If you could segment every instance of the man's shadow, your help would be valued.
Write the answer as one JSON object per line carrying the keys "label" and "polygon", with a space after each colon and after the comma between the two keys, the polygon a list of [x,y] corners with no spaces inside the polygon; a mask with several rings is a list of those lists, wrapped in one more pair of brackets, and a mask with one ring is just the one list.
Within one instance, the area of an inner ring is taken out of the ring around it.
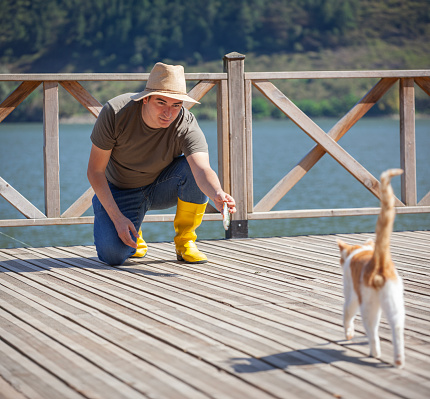
{"label": "man's shadow", "polygon": [[[179,275],[172,273],[157,272],[150,270],[146,270],[144,266],[153,266],[164,264],[170,260],[149,260],[139,259],[139,261],[130,260],[125,262],[123,266],[110,266],[102,262],[95,256],[87,257],[62,257],[54,258],[42,257],[26,258],[25,260],[17,259],[6,260],[0,261],[0,274],[6,272],[24,273],[39,272],[44,270],[59,269],[80,268],[88,270],[114,270],[150,276],[163,277],[174,277]],[[139,268],[133,266],[139,264]]]}

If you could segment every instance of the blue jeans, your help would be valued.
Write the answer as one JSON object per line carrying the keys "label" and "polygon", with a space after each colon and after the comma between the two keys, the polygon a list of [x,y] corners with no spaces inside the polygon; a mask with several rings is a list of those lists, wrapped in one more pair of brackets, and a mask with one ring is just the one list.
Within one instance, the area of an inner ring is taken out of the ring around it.
{"label": "blue jeans", "polygon": [[[130,189],[121,189],[108,182],[114,199],[120,210],[134,225],[138,231],[147,211],[170,208],[176,205],[179,197],[182,201],[200,204],[206,203],[208,199],[202,192],[197,185],[185,156],[179,156],[167,167],[163,171],[154,182],[146,186]],[[135,253],[135,249],[124,244],[119,237],[112,221],[95,194],[93,198],[93,206],[95,218],[94,223],[94,241],[99,259],[110,265],[121,265],[128,258]],[[134,241],[137,239],[131,234]]]}

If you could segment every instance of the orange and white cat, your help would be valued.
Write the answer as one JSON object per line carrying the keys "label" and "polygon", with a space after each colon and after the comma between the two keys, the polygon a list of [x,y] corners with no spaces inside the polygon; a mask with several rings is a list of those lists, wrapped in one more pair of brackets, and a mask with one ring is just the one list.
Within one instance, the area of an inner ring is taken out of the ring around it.
{"label": "orange and white cat", "polygon": [[400,368],[404,366],[405,359],[404,352],[404,325],[405,315],[403,295],[403,283],[394,266],[390,253],[390,239],[395,217],[394,196],[390,181],[392,177],[403,173],[402,169],[390,169],[381,174],[381,209],[376,226],[376,241],[368,240],[362,245],[349,245],[338,239],[338,241],[343,269],[344,295],[345,300],[344,307],[344,326],[347,341],[354,337],[354,319],[358,309],[360,307],[363,324],[369,341],[370,349],[370,356],[379,358],[381,353],[378,329],[382,310],[387,318],[392,332],[394,352],[394,365]]}

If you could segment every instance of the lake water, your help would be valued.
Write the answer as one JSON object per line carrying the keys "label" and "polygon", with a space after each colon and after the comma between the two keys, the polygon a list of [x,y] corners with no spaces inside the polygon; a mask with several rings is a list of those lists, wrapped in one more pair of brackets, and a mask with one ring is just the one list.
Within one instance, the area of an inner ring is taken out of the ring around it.
{"label": "lake water", "polygon": [[[326,154],[302,180],[277,204],[274,210],[373,207],[379,206],[378,200],[335,161]],[[255,121],[253,125],[254,203],[258,201],[314,146],[314,142],[290,121],[284,120]],[[43,162],[43,124],[14,124],[0,123],[0,176],[40,209],[44,211]],[[400,166],[399,120],[364,118],[355,125],[339,142],[350,154],[378,179],[383,170]],[[61,208],[63,213],[89,186],[86,176],[86,169],[91,143],[89,138],[92,128],[91,124],[60,124],[60,164]],[[249,222],[249,237],[285,236],[309,234],[368,232],[374,231],[376,216],[357,216],[351,217],[291,219]],[[0,248],[77,245],[93,245],[92,225],[72,226],[42,226],[0,228]],[[417,164],[417,190],[419,201],[430,189],[430,120],[416,120]],[[149,242],[172,241],[174,233],[172,223],[143,223],[144,238]],[[430,230],[430,214],[413,215],[397,215],[394,230]],[[217,171],[216,123],[204,121],[200,124],[208,139],[212,167]],[[199,239],[225,238],[222,223],[206,221],[197,231]],[[23,218],[21,214],[0,196],[0,219]],[[333,119],[322,119],[315,122],[327,132],[338,121]],[[394,178],[393,185],[396,195],[400,198],[400,178]],[[92,215],[91,208],[84,215]],[[161,213],[175,213],[173,209]]]}

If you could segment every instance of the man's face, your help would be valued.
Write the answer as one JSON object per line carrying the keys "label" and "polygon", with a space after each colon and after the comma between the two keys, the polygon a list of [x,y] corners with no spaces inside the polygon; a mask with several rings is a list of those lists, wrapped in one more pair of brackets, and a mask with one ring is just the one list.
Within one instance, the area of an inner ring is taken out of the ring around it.
{"label": "man's face", "polygon": [[177,117],[181,109],[183,102],[165,96],[153,95],[155,96],[150,96],[143,99],[142,116],[143,120],[149,127],[157,129],[160,128],[167,128]]}

